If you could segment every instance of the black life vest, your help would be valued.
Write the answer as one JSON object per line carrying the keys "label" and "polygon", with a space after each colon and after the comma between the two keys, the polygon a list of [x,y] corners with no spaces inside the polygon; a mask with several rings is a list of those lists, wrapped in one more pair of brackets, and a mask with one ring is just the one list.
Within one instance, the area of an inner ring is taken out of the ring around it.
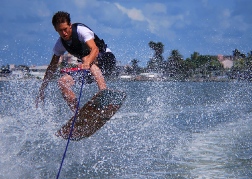
{"label": "black life vest", "polygon": [[[91,30],[90,28],[85,25],[81,23],[75,23],[73,24],[72,25],[72,41],[70,45],[64,40],[61,38],[62,43],[66,50],[71,54],[80,59],[85,56],[89,55],[90,54],[90,50],[88,46],[85,42],[81,42],[78,38],[77,30],[77,26],[84,26]],[[105,44],[104,40],[99,38],[95,33],[94,36],[94,40],[96,44],[96,45],[99,49],[99,52],[105,52],[106,50],[107,45]]]}

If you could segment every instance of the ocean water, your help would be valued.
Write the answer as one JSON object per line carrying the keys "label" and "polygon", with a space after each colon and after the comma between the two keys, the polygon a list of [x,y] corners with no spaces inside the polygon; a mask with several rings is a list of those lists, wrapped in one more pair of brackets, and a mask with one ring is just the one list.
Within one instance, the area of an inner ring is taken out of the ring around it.
{"label": "ocean water", "polygon": [[[134,178],[138,179],[189,178],[219,178],[248,179],[252,177],[252,84],[239,82],[226,83],[222,82],[199,83],[195,82],[109,82],[107,87],[127,92],[127,99],[119,111],[98,131],[90,137],[77,142],[71,141],[69,145],[59,178],[66,179],[99,178],[130,179]],[[55,82],[50,83],[46,91],[45,103],[36,110],[34,102],[42,81],[36,80],[30,81],[18,81],[0,82],[0,170],[0,179],[47,179],[56,178],[67,141],[55,136],[55,132],[73,115],[62,98]],[[97,90],[95,84],[84,86],[81,102],[82,106]],[[79,85],[74,89],[79,95]]]}

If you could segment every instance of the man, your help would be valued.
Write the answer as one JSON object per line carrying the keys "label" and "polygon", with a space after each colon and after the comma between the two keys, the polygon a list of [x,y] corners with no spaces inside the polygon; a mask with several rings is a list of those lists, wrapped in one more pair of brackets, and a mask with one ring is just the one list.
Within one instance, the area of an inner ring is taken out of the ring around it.
{"label": "man", "polygon": [[115,66],[116,61],[114,56],[110,50],[107,47],[103,40],[99,39],[99,37],[89,28],[83,24],[79,23],[71,24],[70,14],[66,12],[60,11],[55,13],[52,19],[52,23],[55,29],[58,33],[60,37],[57,41],[53,49],[54,54],[49,65],[47,69],[41,86],[39,90],[39,94],[36,100],[36,106],[37,108],[40,101],[44,101],[45,96],[44,95],[45,88],[47,87],[49,81],[53,78],[55,73],[59,66],[59,60],[62,55],[67,51],[71,54],[75,56],[80,61],[67,67],[67,62],[63,62],[66,63],[61,70],[61,76],[58,81],[58,85],[61,91],[63,96],[71,110],[75,111],[77,107],[77,99],[75,94],[71,88],[76,82],[82,74],[83,70],[89,70],[97,83],[99,90],[103,90],[106,89],[106,84],[103,75],[107,76],[111,74]]}

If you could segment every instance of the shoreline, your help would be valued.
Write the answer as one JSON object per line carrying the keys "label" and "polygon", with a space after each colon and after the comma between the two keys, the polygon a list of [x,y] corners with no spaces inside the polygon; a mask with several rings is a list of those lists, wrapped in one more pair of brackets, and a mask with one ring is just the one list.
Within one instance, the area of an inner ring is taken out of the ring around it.
{"label": "shoreline", "polygon": [[[116,82],[116,81],[127,82],[251,82],[251,80],[237,79],[218,78],[206,79],[200,78],[179,80],[173,79],[154,78],[146,79],[134,79],[136,78],[129,79],[116,78],[112,79],[108,79],[107,81],[111,81]],[[0,77],[0,82],[17,81],[23,81],[34,80],[41,81],[44,79],[32,78],[14,78],[4,77]],[[52,81],[54,81],[53,79]]]}

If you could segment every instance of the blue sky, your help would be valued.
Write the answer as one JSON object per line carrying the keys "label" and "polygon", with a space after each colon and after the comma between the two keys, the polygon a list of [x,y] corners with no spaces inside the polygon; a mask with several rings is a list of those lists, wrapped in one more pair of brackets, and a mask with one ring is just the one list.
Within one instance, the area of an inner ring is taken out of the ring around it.
{"label": "blue sky", "polygon": [[166,60],[172,50],[176,49],[183,55],[184,59],[190,56],[195,51],[203,55],[215,55],[219,54],[232,55],[232,50],[237,49],[246,54],[252,50],[252,0],[141,0],[55,0],[51,1],[31,0],[2,0],[0,8],[0,65],[13,64],[36,65],[45,65],[49,64],[52,54],[52,49],[58,36],[51,24],[51,19],[54,13],[60,10],[66,11],[71,14],[72,23],[77,22],[81,22],[89,26],[100,37],[104,39],[122,65],[129,64],[132,59],[138,59],[140,66],[146,66],[149,59],[154,53],[148,46],[148,41],[163,42],[165,51],[163,55]]}

